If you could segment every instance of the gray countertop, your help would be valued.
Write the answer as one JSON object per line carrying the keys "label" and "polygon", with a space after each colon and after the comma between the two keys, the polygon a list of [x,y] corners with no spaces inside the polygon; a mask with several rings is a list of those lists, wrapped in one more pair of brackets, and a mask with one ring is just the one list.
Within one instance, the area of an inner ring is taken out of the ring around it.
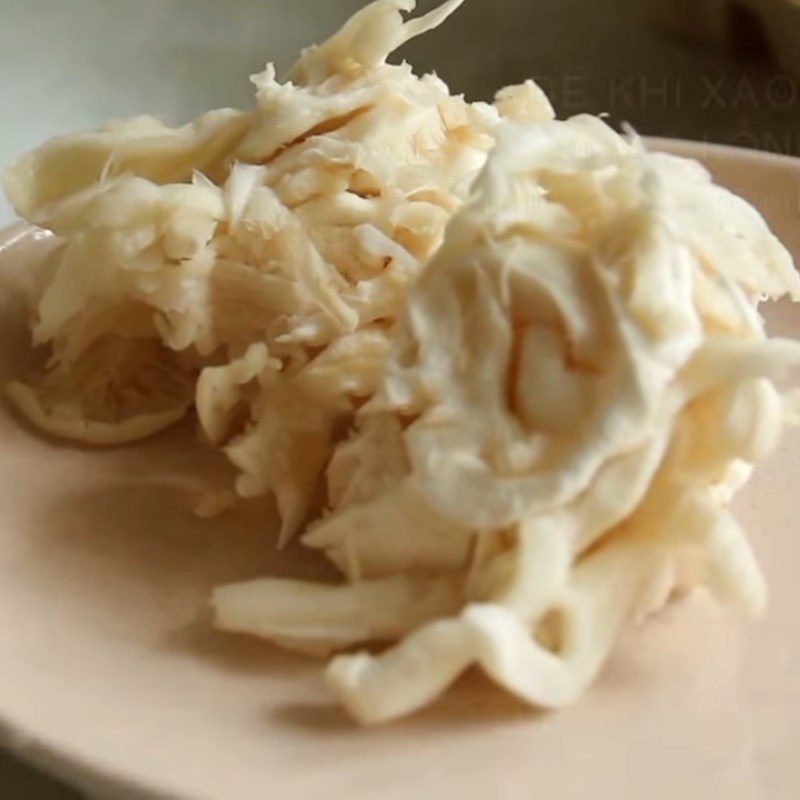
{"label": "gray countertop", "polygon": [[[553,3],[512,0],[471,0],[443,30],[409,46],[404,54],[420,68],[435,68],[452,86],[464,89],[472,97],[490,98],[495,88],[531,75],[538,78],[551,95],[561,117],[582,111],[609,112],[613,121],[629,121],[643,133],[711,141],[800,155],[800,89],[798,83],[761,58],[739,59],[708,47],[674,39],[649,28],[642,17],[640,0],[563,0]],[[185,28],[201,39],[205,30],[215,29],[217,44],[227,39],[229,46],[204,54],[184,49],[185,69],[163,43],[163,77],[176,93],[191,74],[191,87],[183,95],[182,113],[188,114],[219,105],[246,103],[250,91],[244,76],[260,67],[273,53],[265,46],[278,5],[282,22],[290,7],[318,37],[359,4],[358,0],[295,0],[291,3],[241,0],[224,5],[204,0],[190,4],[176,0],[162,0],[173,15],[185,17]],[[33,27],[48,29],[48,9],[58,8],[54,0],[4,0],[0,50],[14,49],[31,63],[18,68],[44,88],[49,76],[72,68],[82,46],[77,28],[66,27],[59,36],[59,46],[34,56],[18,47]],[[138,111],[168,111],[173,95],[156,85],[155,74],[132,94],[117,86],[78,121],[69,104],[41,119],[43,136],[59,126],[92,125],[104,117]],[[11,800],[68,800],[79,795],[7,755],[0,754],[0,795]],[[103,4],[125,17],[132,41],[146,41],[149,29],[147,9],[156,7],[152,1],[117,0]],[[122,81],[129,68],[119,62],[117,45],[110,45],[93,54],[93,73]],[[284,26],[279,60],[307,39],[300,24]],[[6,132],[0,134],[0,160],[23,145]],[[15,90],[7,76],[0,79],[0,101],[9,101]],[[214,75],[206,82],[195,80],[201,60]],[[88,0],[74,0],[69,8],[93,4]],[[159,65],[159,53],[150,46],[151,54]],[[122,48],[128,58],[137,49]],[[153,104],[144,100],[152,90]]]}

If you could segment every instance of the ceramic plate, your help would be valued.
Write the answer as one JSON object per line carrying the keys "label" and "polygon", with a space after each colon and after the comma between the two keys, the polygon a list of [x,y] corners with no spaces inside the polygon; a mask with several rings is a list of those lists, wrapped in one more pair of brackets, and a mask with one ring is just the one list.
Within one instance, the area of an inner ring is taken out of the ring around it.
{"label": "ceramic plate", "polygon": [[[578,706],[558,714],[531,713],[476,674],[468,676],[430,710],[381,730],[360,730],[334,705],[322,682],[319,664],[250,640],[214,633],[208,624],[207,597],[214,584],[266,574],[307,573],[318,568],[295,552],[274,551],[275,514],[269,503],[244,505],[231,515],[209,523],[192,518],[191,504],[204,483],[229,474],[221,458],[196,443],[191,424],[138,446],[101,451],[75,448],[39,438],[4,405],[0,414],[0,725],[4,742],[26,758],[93,792],[139,797],[222,798],[544,798],[548,800],[713,798],[786,800],[800,796],[800,624],[800,539],[797,535],[800,434],[791,435],[738,501],[738,510],[752,536],[772,590],[770,613],[755,625],[734,619],[700,594],[672,607],[644,628],[628,632],[595,687]],[[800,161],[663,140],[656,145],[706,160],[721,182],[739,191],[763,210],[776,230],[800,257]],[[0,253],[0,380],[19,372],[29,357],[25,324],[25,267],[48,245],[16,230]],[[766,312],[773,331],[800,336],[800,311],[781,304]]]}

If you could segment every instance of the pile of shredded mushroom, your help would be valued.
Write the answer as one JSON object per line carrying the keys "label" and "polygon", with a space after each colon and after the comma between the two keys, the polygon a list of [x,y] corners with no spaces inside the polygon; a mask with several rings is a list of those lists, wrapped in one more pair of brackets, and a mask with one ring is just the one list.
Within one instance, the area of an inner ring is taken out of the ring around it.
{"label": "pile of shredded mushroom", "polygon": [[[272,579],[220,588],[213,597],[219,626],[329,656],[328,682],[353,715],[366,724],[387,721],[427,705],[471,665],[531,705],[554,708],[574,701],[596,677],[622,625],[660,609],[675,591],[706,584],[721,600],[755,613],[765,605],[765,585],[743,532],[728,509],[730,499],[798,417],[796,395],[778,390],[776,380],[800,364],[800,343],[767,337],[757,304],[786,295],[800,300],[800,283],[789,255],[753,208],[721,188],[694,162],[649,152],[590,115],[557,122],[545,96],[532,81],[500,91],[493,105],[465,102],[438,79],[385,61],[404,42],[437,26],[464,1],[452,0],[419,19],[404,20],[415,0],[379,0],[361,11],[325,44],[307,49],[283,83],[271,67],[254,78],[258,105],[252,112],[216,111],[179,130],[146,117],[111,123],[98,132],[58,138],[19,160],[5,176],[6,192],[21,216],[59,236],[35,317],[33,340],[51,351],[42,372],[8,386],[9,396],[34,425],[52,435],[95,444],[117,444],[147,437],[194,411],[209,444],[223,449],[240,473],[234,490],[241,499],[274,492],[282,519],[282,543],[303,529],[302,543],[327,555],[345,577],[337,586]],[[396,642],[379,655],[354,651],[371,642]],[[314,509],[311,497],[324,480],[327,508]]]}

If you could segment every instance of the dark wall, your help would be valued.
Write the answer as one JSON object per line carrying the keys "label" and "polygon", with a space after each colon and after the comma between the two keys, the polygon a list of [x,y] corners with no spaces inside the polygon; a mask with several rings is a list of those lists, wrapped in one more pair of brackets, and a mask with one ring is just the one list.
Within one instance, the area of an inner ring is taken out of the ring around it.
{"label": "dark wall", "polygon": [[470,0],[442,29],[409,45],[403,54],[422,68],[435,69],[452,84],[474,97],[490,98],[497,87],[533,75],[547,88],[561,117],[583,112],[609,112],[616,122],[628,121],[643,133],[712,141],[800,155],[800,83],[769,61],[768,44],[750,19],[739,20],[731,51],[664,33],[648,23],[644,0]]}

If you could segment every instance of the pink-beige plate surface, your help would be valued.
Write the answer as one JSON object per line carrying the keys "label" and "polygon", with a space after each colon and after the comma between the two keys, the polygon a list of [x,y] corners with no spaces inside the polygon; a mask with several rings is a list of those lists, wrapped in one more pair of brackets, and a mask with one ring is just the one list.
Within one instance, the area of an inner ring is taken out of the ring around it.
{"label": "pink-beige plate surface", "polygon": [[[269,503],[245,505],[217,521],[199,521],[190,512],[196,493],[207,481],[228,476],[223,460],[196,443],[191,424],[137,446],[101,451],[71,447],[37,437],[3,404],[0,413],[0,739],[24,756],[95,793],[135,797],[222,798],[509,798],[651,800],[789,800],[800,796],[800,501],[800,434],[792,435],[737,501],[767,575],[772,594],[769,614],[754,625],[735,619],[699,595],[672,607],[645,627],[627,634],[595,687],[578,706],[557,715],[531,712],[472,674],[429,711],[383,729],[361,731],[335,706],[322,683],[320,664],[256,642],[211,631],[206,597],[214,584],[266,574],[315,573],[321,568],[296,551],[278,553],[273,549],[275,520]],[[721,181],[756,203],[800,260],[800,161],[685,143],[658,141],[653,145],[705,160]],[[29,357],[25,324],[25,267],[46,245],[11,231],[0,253],[0,381],[18,373]],[[800,309],[781,304],[766,312],[773,331],[800,336]]]}

